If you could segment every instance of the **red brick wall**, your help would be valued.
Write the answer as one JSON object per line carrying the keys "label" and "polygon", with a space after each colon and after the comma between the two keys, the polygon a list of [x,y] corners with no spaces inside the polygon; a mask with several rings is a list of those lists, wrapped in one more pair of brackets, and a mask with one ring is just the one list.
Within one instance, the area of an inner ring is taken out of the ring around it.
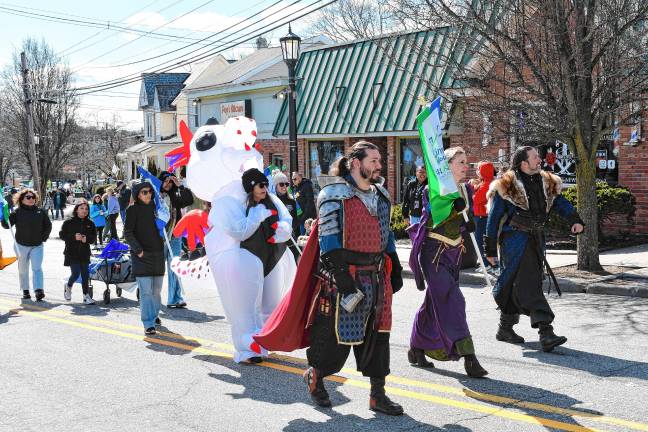
{"label": "red brick wall", "polygon": [[619,148],[618,162],[619,170],[619,185],[628,187],[635,196],[637,201],[636,208],[634,232],[639,233],[648,233],[648,138],[646,135],[648,132],[648,112],[645,110],[642,116],[641,139],[638,145],[634,146],[622,145],[629,140],[630,134],[630,126],[621,127],[621,144]]}
{"label": "red brick wall", "polygon": [[270,158],[272,154],[281,154],[284,160],[284,162],[287,168],[289,167],[289,160],[290,156],[289,151],[289,145],[288,140],[282,139],[261,139],[256,141],[256,143],[261,145],[261,151],[263,158],[264,167],[269,165],[271,162]]}

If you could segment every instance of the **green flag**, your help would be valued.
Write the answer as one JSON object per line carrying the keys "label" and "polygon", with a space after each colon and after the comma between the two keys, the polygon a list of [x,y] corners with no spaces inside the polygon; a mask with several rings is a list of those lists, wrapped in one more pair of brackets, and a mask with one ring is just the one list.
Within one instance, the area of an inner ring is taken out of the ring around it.
{"label": "green flag", "polygon": [[417,122],[428,180],[429,199],[433,226],[437,226],[449,216],[452,210],[453,201],[461,197],[445,157],[442,139],[441,122],[440,98],[436,98],[430,105],[425,106],[417,118]]}

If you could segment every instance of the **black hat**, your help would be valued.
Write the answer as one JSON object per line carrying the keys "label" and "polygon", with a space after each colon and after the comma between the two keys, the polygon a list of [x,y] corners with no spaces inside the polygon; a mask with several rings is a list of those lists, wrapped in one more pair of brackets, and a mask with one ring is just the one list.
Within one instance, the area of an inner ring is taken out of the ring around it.
{"label": "black hat", "polygon": [[166,178],[167,178],[174,175],[174,174],[167,171],[163,171],[158,175],[158,179],[162,182],[164,182]]}
{"label": "black hat", "polygon": [[259,170],[255,168],[252,168],[245,171],[242,176],[242,183],[245,191],[248,193],[252,192],[254,185],[263,183],[267,185],[269,184],[268,178]]}

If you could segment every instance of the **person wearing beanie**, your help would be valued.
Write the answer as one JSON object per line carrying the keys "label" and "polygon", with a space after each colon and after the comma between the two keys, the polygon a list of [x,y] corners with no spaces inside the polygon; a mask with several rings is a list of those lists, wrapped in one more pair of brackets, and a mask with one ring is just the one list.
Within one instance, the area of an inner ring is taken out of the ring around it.
{"label": "person wearing beanie", "polygon": [[[272,178],[275,189],[276,196],[281,200],[288,210],[292,218],[292,239],[298,239],[300,232],[300,227],[297,212],[297,203],[289,194],[288,189],[290,184],[287,176],[279,171]],[[292,240],[289,240],[289,248],[293,254],[296,261],[299,259],[299,252]]]}
{"label": "person wearing beanie", "polygon": [[180,180],[172,172],[162,171],[158,177],[161,182],[160,196],[170,210],[170,218],[165,228],[169,242],[171,259],[167,260],[167,278],[168,284],[167,307],[172,308],[185,308],[187,305],[184,299],[180,282],[177,276],[170,268],[170,262],[172,258],[180,255],[182,251],[182,238],[173,236],[173,230],[176,224],[182,217],[185,208],[192,205],[194,201],[193,195],[190,189],[181,184]]}
{"label": "person wearing beanie", "polygon": [[295,261],[286,244],[292,233],[292,218],[287,208],[278,197],[268,192],[269,180],[259,169],[251,168],[243,173],[240,185],[232,184],[232,195],[219,199],[210,212],[211,233],[219,233],[220,250],[207,249],[209,260],[226,316],[231,325],[232,338],[235,348],[234,361],[241,362],[259,363],[269,353],[254,342],[252,336],[257,334],[292,283],[296,269]]}
{"label": "person wearing beanie", "polygon": [[471,184],[474,190],[473,199],[473,208],[475,227],[475,236],[479,252],[485,265],[489,265],[484,252],[483,243],[483,239],[485,232],[488,213],[487,212],[487,193],[495,175],[495,169],[492,163],[485,161],[481,161],[477,166],[477,172],[479,179]]}
{"label": "person wearing beanie", "polygon": [[137,282],[140,294],[141,319],[143,323],[146,335],[156,335],[155,325],[162,325],[158,316],[161,303],[161,292],[165,270],[164,243],[156,224],[156,213],[153,201],[153,186],[149,182],[141,181],[133,185],[131,192],[135,203],[127,208],[126,223],[124,231],[125,239],[131,250],[132,270]]}

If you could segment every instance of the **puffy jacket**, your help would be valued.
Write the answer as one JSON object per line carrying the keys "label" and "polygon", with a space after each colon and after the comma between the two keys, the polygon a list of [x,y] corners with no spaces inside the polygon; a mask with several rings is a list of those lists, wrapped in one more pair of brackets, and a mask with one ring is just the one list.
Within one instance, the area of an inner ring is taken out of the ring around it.
{"label": "puffy jacket", "polygon": [[481,162],[478,167],[479,174],[481,179],[480,183],[474,186],[473,205],[473,211],[475,216],[480,216],[484,217],[488,215],[486,207],[487,202],[487,198],[486,196],[491,183],[494,178],[495,172],[493,164],[489,162]]}
{"label": "puffy jacket", "polygon": [[[94,203],[90,205],[90,217],[96,227],[102,227],[106,225],[106,220],[105,215],[107,214],[107,210],[103,204],[98,204]],[[103,212],[103,214],[100,213]]]}
{"label": "puffy jacket", "polygon": [[[35,206],[27,206],[21,205],[14,210],[9,216],[9,223],[16,228],[15,239],[20,245],[33,247],[38,246],[47,241],[51,232],[52,225],[46,211]],[[10,227],[7,223],[3,218],[2,225],[5,229]]]}
{"label": "puffy jacket", "polygon": [[[76,217],[72,217],[64,222],[59,233],[59,237],[65,241],[65,245],[64,254],[65,258],[64,263],[65,266],[70,266],[71,261],[78,261],[84,263],[89,263],[91,254],[90,245],[94,243],[96,239],[96,228],[94,223],[88,218],[83,219]],[[86,243],[76,240],[75,235],[78,233],[86,236]]]}
{"label": "puffy jacket", "polygon": [[[131,249],[131,254],[133,273],[134,276],[161,276],[165,274],[164,244],[156,225],[155,206],[152,200],[148,206],[136,200],[136,203],[128,207],[126,214],[126,222],[124,232],[125,239]],[[146,185],[151,186],[147,183],[133,185],[132,192],[134,197],[138,196],[140,189]],[[143,251],[143,256],[139,258],[138,254]]]}

